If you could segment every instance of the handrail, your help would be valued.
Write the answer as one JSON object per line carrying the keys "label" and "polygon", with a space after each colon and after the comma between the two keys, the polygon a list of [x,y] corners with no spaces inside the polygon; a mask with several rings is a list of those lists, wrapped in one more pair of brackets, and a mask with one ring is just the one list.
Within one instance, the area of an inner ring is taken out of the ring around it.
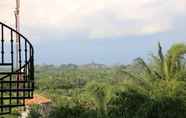
{"label": "handrail", "polygon": [[[10,71],[0,73],[0,115],[11,113],[12,108],[21,106],[25,106],[25,99],[29,99],[33,98],[34,82],[34,49],[30,41],[24,36],[18,32],[16,30],[1,22],[0,23],[0,29],[1,27],[0,34],[0,43],[1,41],[0,47],[1,51],[0,53],[2,64],[1,62],[0,67],[3,66],[10,66]],[[9,59],[10,63],[5,63],[6,61],[6,47],[5,43],[10,44],[9,49],[10,47],[10,54]],[[14,66],[15,61],[18,62],[17,66],[15,69]],[[5,29],[8,30],[9,34],[5,34]],[[6,39],[7,37],[11,40],[7,43]],[[15,52],[16,49],[16,54]],[[14,58],[17,57],[16,59]]]}
{"label": "handrail", "polygon": [[0,21],[0,25],[2,25],[9,29],[13,31],[17,34],[21,36],[23,38],[29,43],[32,48],[32,50],[34,50],[32,45],[28,39],[24,36],[18,32],[14,29],[7,25],[1,22]]}

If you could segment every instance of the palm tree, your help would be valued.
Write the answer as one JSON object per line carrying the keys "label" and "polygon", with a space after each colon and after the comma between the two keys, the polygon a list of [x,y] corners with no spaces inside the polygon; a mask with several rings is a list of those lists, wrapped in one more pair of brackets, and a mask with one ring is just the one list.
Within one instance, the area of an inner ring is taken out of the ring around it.
{"label": "palm tree", "polygon": [[[139,64],[140,64],[144,71],[145,71],[145,75],[152,79],[162,79],[166,80],[173,79],[184,79],[185,76],[186,78],[186,63],[184,59],[184,55],[186,54],[186,45],[184,44],[174,44],[167,52],[164,56],[160,42],[158,46],[159,47],[158,52],[158,56],[156,56],[152,55],[152,62],[154,63],[150,64],[154,66],[150,66],[141,58],[137,58],[135,61]],[[133,78],[137,78],[130,74],[126,72],[124,72],[130,76],[133,76]]]}
{"label": "palm tree", "polygon": [[98,116],[96,117],[101,118],[107,118],[107,104],[111,98],[111,93],[110,89],[108,85],[103,83],[92,82],[92,84],[91,82],[88,86],[87,84],[90,93],[92,97],[93,97],[96,104],[96,105],[98,112]]}
{"label": "palm tree", "polygon": [[[127,72],[128,71],[123,70],[123,72],[131,78],[133,79],[130,79],[126,80],[124,84],[124,88],[126,88],[123,93],[125,93],[123,97],[122,97],[125,101],[125,99],[129,100],[134,96],[138,94],[139,98],[145,96],[145,100],[143,101],[142,102],[140,106],[138,105],[134,115],[134,118],[141,116],[141,117],[146,118],[165,118],[165,117],[169,118],[173,118],[175,117],[180,118],[184,118],[186,115],[186,103],[186,84],[184,79],[186,78],[186,68],[185,61],[184,57],[186,53],[186,45],[184,44],[175,44],[168,50],[166,54],[163,54],[162,48],[159,42],[159,45],[158,56],[156,56],[152,55],[152,63],[148,64],[141,58],[136,59],[137,64],[141,65],[142,69],[144,73],[141,74],[136,76],[136,74]],[[130,108],[130,110],[134,110],[134,109],[128,100],[126,103],[123,103],[124,108]],[[138,98],[136,98],[132,103],[136,104],[138,103],[139,104]],[[133,96],[129,96],[128,97],[126,93],[131,93],[129,94]]]}
{"label": "palm tree", "polygon": [[[167,53],[165,61],[165,65],[164,69],[165,71],[165,75],[167,79],[176,78],[178,78],[179,75],[183,74],[184,73],[185,73],[186,66],[184,60],[184,56],[186,53],[186,45],[184,44],[176,44],[172,46]],[[180,80],[182,78],[180,77],[179,77]]]}

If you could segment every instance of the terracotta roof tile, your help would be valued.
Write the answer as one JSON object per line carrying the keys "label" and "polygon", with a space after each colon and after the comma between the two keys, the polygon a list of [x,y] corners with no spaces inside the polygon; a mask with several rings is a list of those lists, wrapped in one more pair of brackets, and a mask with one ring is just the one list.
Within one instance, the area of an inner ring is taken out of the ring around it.
{"label": "terracotta roof tile", "polygon": [[47,104],[51,102],[51,100],[45,97],[37,95],[36,96],[35,94],[33,99],[25,100],[25,104],[29,106],[36,104],[38,105],[43,104]]}

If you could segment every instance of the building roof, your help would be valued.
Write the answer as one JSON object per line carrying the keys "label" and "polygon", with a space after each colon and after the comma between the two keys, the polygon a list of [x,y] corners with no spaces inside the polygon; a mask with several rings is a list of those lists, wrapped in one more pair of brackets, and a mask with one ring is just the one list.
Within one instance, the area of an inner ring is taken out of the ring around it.
{"label": "building roof", "polygon": [[36,104],[34,105],[38,105],[47,104],[51,102],[51,100],[43,96],[38,95],[34,95],[33,99],[29,99],[25,100],[25,105],[30,106]]}

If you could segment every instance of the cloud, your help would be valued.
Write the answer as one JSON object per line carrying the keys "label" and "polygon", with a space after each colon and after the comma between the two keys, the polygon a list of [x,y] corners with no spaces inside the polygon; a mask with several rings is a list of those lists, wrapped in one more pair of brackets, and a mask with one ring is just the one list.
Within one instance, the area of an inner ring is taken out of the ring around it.
{"label": "cloud", "polygon": [[[137,35],[142,35],[153,34],[161,32],[167,32],[173,30],[174,19],[178,16],[185,16],[186,8],[186,0],[26,0],[22,0],[21,17],[22,25],[33,29],[52,30],[59,31],[63,34],[73,32],[82,32],[86,34],[90,39],[101,38],[115,37]],[[14,23],[14,18],[13,11],[15,6],[12,0],[1,0],[0,4],[0,8],[1,20],[11,25],[15,24]]]}

